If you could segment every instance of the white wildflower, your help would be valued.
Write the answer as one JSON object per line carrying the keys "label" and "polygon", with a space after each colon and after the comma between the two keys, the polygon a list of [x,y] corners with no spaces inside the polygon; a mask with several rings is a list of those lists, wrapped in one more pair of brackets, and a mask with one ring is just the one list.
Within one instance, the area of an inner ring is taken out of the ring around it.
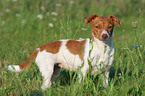
{"label": "white wildflower", "polygon": [[82,30],[87,30],[87,28],[82,28]]}
{"label": "white wildflower", "polygon": [[53,24],[51,23],[48,24],[49,27],[53,27]]}
{"label": "white wildflower", "polygon": [[43,6],[41,6],[41,10],[44,11],[45,11],[45,7]]}
{"label": "white wildflower", "polygon": [[19,17],[21,15],[17,13],[16,16],[17,17]]}
{"label": "white wildflower", "polygon": [[23,24],[27,23],[26,22],[26,19],[24,19],[20,22]]}
{"label": "white wildflower", "polygon": [[134,21],[136,22],[132,22],[132,25],[135,29],[138,25],[138,21]]}
{"label": "white wildflower", "polygon": [[5,9],[6,12],[10,12],[10,9]]}
{"label": "white wildflower", "polygon": [[1,25],[3,26],[5,24],[5,20],[4,22],[3,20]]}
{"label": "white wildflower", "polygon": [[68,3],[73,4],[74,4],[74,0],[73,2],[72,0]]}
{"label": "white wildflower", "polygon": [[56,12],[52,12],[51,15],[57,16],[58,14]]}
{"label": "white wildflower", "polygon": [[58,4],[55,5],[59,7],[62,5],[58,3]]}
{"label": "white wildflower", "polygon": [[41,14],[37,15],[37,16],[41,21],[43,19],[43,15]]}
{"label": "white wildflower", "polygon": [[119,78],[121,78],[121,73],[117,74],[119,75]]}

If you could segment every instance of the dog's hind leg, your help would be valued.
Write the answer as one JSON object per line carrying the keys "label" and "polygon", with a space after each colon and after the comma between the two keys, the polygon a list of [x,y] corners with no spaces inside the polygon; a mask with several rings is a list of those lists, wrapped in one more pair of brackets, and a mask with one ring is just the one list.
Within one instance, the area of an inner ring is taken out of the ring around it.
{"label": "dog's hind leg", "polygon": [[41,90],[45,90],[45,89],[50,87],[51,86],[51,82],[50,81],[52,77],[54,70],[54,66],[56,57],[52,54],[44,52],[40,52],[42,53],[38,53],[38,55],[36,59],[36,63],[38,66],[41,73],[43,77],[43,83],[41,88],[43,89]]}
{"label": "dog's hind leg", "polygon": [[[54,64],[50,63],[48,64],[44,64],[45,66],[43,66],[39,67],[39,69],[43,77],[43,82],[42,87],[41,85],[42,90],[46,90],[45,89],[50,87],[52,83],[51,81],[50,81],[53,74],[53,72]],[[48,66],[46,66],[46,65],[47,65]]]}
{"label": "dog's hind leg", "polygon": [[41,85],[42,90],[46,90],[45,89],[50,87],[51,86],[51,82],[50,81],[53,74],[54,62],[50,61],[46,61],[42,63],[39,63],[39,65],[37,64],[41,73],[43,77],[43,82],[42,87]]}

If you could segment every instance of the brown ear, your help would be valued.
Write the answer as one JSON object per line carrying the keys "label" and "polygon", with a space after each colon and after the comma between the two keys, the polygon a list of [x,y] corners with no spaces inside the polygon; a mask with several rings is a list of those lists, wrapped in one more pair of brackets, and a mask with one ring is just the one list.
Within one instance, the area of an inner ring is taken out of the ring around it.
{"label": "brown ear", "polygon": [[110,19],[112,24],[114,25],[119,24],[120,27],[121,25],[121,23],[115,16],[111,15],[108,17]]}
{"label": "brown ear", "polygon": [[95,14],[96,15],[93,15],[85,19],[85,22],[86,24],[91,22],[91,21],[97,17],[99,16]]}

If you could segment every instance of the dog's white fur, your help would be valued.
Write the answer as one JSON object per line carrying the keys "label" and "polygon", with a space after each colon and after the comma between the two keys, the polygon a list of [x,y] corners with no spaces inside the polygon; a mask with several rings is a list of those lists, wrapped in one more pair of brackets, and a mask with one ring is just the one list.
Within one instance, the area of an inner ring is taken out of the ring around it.
{"label": "dog's white fur", "polygon": [[[35,61],[39,68],[40,72],[41,72],[43,77],[44,77],[44,81],[42,87],[42,89],[44,89],[48,87],[50,87],[51,84],[50,81],[53,74],[54,64],[61,62],[61,67],[63,67],[65,69],[73,71],[77,71],[78,67],[80,67],[82,63],[82,62],[79,57],[78,55],[74,55],[68,51],[68,48],[67,50],[66,45],[67,41],[70,41],[68,40],[61,40],[62,43],[60,49],[58,53],[56,54],[49,53],[44,50],[44,51],[38,53],[38,54]],[[89,52],[89,39],[86,39],[87,41],[85,45],[86,45],[85,49],[84,60],[84,65],[88,64],[87,63],[87,60]],[[81,73],[85,73],[86,70],[85,70]],[[77,41],[81,41],[83,40],[79,40]],[[84,67],[86,67],[85,65]]]}
{"label": "dog's white fur", "polygon": [[[41,72],[44,79],[42,87],[43,91],[44,90],[49,87],[50,87],[51,83],[50,81],[53,74],[54,63],[55,64],[61,62],[61,67],[65,69],[70,70],[75,72],[82,64],[83,63],[85,63],[84,64],[81,69],[81,70],[83,77],[84,80],[85,76],[85,75],[88,69],[89,69],[88,60],[88,59],[93,63],[91,63],[93,68],[92,75],[98,71],[99,71],[104,67],[108,65],[112,66],[114,58],[114,47],[112,41],[112,37],[108,38],[111,40],[107,41],[101,41],[98,39],[94,37],[95,38],[94,42],[90,43],[90,39],[87,38],[86,40],[85,47],[85,52],[83,62],[81,61],[78,55],[74,55],[69,52],[65,45],[68,40],[60,40],[62,43],[60,49],[60,51],[56,54],[49,53],[45,51],[45,50],[41,52],[39,51],[35,60],[36,63],[39,68],[40,72]],[[8,69],[12,71],[19,72],[21,71],[18,65],[10,65],[9,64]],[[108,79],[105,78],[109,78],[108,77],[108,71],[104,77],[105,79],[104,84],[105,84],[105,81],[108,85]],[[80,81],[81,83],[81,78],[82,78],[81,74],[79,74]],[[91,49],[91,55],[89,58],[89,52]],[[40,50],[38,47],[36,50]],[[104,46],[106,46],[106,49],[105,48]],[[106,51],[104,54],[105,49]],[[80,41],[82,40],[77,40]],[[102,63],[103,61],[103,65]]]}
{"label": "dog's white fur", "polygon": [[[72,54],[66,47],[66,43],[70,40],[69,39],[63,40],[59,40],[61,43],[61,45],[58,53],[54,54],[50,52],[45,51],[47,50],[40,51],[40,48],[37,48],[38,53],[35,60],[36,63],[39,68],[40,72],[41,72],[43,77],[44,77],[43,83],[41,88],[44,90],[49,87],[50,87],[55,78],[55,75],[59,75],[60,72],[60,68],[58,69],[54,72],[54,67],[56,63],[60,63],[62,64],[58,65],[60,67],[68,70],[75,71],[73,72],[77,71],[77,69],[81,67],[81,70],[80,70],[82,74],[79,74],[79,78],[80,83],[82,79],[82,76],[84,80],[87,71],[89,68],[88,60],[90,61],[93,68],[92,73],[92,75],[97,72],[101,72],[103,68],[107,68],[105,72],[103,77],[104,79],[104,85],[108,84],[109,69],[113,63],[114,59],[114,48],[112,39],[113,35],[110,36],[107,31],[108,30],[103,29],[101,36],[104,34],[107,35],[108,39],[103,41],[94,36],[94,35],[92,32],[93,40],[89,41],[91,40],[87,38],[85,43],[84,50],[83,60],[80,59],[78,54],[76,55]],[[17,65],[11,65],[7,66],[9,70],[17,72],[20,72],[21,70],[19,66]],[[82,41],[85,39],[81,39],[79,40],[75,40],[78,41]],[[89,57],[89,52],[91,52],[90,55]],[[109,66],[109,68],[106,67]]]}

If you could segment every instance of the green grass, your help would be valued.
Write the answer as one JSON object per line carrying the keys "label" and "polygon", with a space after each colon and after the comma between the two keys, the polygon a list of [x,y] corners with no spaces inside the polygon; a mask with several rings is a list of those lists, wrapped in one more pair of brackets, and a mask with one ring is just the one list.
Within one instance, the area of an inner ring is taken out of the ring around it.
{"label": "green grass", "polygon": [[[1,0],[0,3],[0,69],[0,92],[2,96],[8,95],[12,96],[17,95],[24,95],[33,96],[37,95],[52,96],[64,96],[68,95],[77,96],[117,96],[125,96],[130,95],[136,96],[145,95],[145,26],[145,18],[145,0],[70,0],[6,0]],[[43,92],[41,89],[42,79],[43,79],[35,63],[27,70],[20,73],[14,73],[7,70],[5,66],[12,64],[14,65],[23,63],[27,58],[35,49],[44,44],[56,40],[63,39],[67,39],[90,38],[91,36],[91,27],[89,24],[85,25],[84,19],[94,14],[101,16],[106,16],[113,15],[117,17],[121,21],[122,25],[121,27],[115,25],[114,35],[115,57],[115,61],[111,70],[109,84],[106,88],[103,88],[102,79],[99,75],[91,76],[86,76],[84,83],[79,84],[77,74],[69,71],[63,70],[55,83],[50,88]],[[136,48],[131,47],[132,44],[137,45],[142,45],[142,47]],[[134,22],[137,21],[138,23],[136,28],[132,26],[132,22]],[[44,17],[41,19],[37,17],[40,13]],[[56,16],[51,14],[52,12],[56,12],[58,14]],[[53,27],[48,26],[52,22]],[[89,30],[82,30],[82,28],[86,28]]]}

